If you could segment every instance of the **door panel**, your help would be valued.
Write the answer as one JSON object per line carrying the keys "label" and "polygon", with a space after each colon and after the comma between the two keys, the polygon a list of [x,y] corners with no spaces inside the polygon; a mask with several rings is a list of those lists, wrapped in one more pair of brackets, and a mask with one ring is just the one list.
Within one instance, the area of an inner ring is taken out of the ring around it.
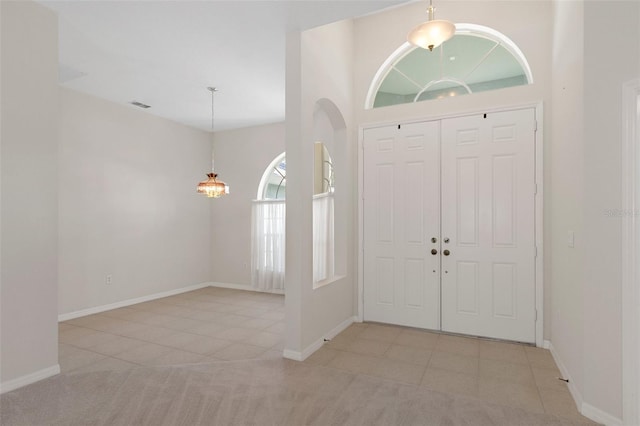
{"label": "door panel", "polygon": [[[431,255],[431,248],[439,249],[440,198],[439,143],[439,122],[423,123],[366,130],[364,141],[364,251],[364,319],[429,329],[439,329],[440,325],[440,262],[439,255]],[[430,241],[432,237],[439,239],[435,244]]]}
{"label": "door panel", "polygon": [[526,109],[505,112],[365,130],[364,140],[364,320],[375,321],[525,342],[535,342],[535,110]]}
{"label": "door panel", "polygon": [[455,213],[458,242],[461,246],[470,247],[477,247],[479,243],[479,195],[478,191],[479,171],[479,162],[477,157],[471,157],[467,158],[458,158],[454,160],[457,162],[456,173],[456,198],[455,211],[447,211],[447,213]]}
{"label": "door panel", "polygon": [[441,248],[450,250],[450,256],[442,256],[442,327],[444,331],[528,342],[535,342],[535,220],[534,109],[507,112],[442,120],[442,237],[451,240]]}

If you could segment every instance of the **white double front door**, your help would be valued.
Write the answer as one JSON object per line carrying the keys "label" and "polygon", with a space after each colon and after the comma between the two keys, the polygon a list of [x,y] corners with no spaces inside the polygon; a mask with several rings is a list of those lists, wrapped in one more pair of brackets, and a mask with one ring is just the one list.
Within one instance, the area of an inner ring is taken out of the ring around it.
{"label": "white double front door", "polygon": [[368,320],[450,332],[525,342],[535,342],[535,112],[532,108],[511,111],[369,129],[364,134],[364,319]]}

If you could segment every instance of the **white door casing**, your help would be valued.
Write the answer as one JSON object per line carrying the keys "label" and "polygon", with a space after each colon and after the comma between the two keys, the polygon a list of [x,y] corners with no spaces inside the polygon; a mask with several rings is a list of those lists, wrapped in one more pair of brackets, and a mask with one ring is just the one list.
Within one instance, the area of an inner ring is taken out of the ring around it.
{"label": "white door casing", "polygon": [[[536,342],[536,294],[535,259],[536,207],[534,202],[535,180],[535,108],[473,116],[367,129],[363,133],[362,191],[363,243],[363,319],[468,334],[529,342]],[[406,296],[418,286],[416,260],[430,266],[423,272],[428,279],[423,287],[430,298],[413,304],[426,307],[432,312],[416,315],[419,309],[406,302]],[[412,164],[413,170],[430,170],[429,179],[408,179],[404,164]],[[417,217],[421,217],[423,229],[428,232],[420,238],[411,238],[410,231],[416,229]],[[417,149],[416,139],[431,133],[425,150]],[[440,164],[442,164],[442,234],[440,234]],[[405,271],[413,280],[405,291]],[[449,250],[450,255],[441,257],[440,250]],[[438,250],[438,256],[430,256],[431,249]],[[440,321],[440,297],[442,301],[442,325]],[[441,243],[441,238],[449,237],[449,243]],[[431,243],[432,236],[438,239],[436,244]],[[399,253],[394,248],[405,245]],[[413,146],[407,143],[413,137]]]}
{"label": "white door casing", "polygon": [[444,250],[449,250],[450,256],[442,256],[442,331],[535,343],[535,112],[532,108],[442,120],[442,233]]}
{"label": "white door casing", "polygon": [[635,79],[624,84],[622,92],[623,96],[622,114],[623,118],[623,136],[621,164],[622,165],[621,176],[622,213],[621,217],[622,237],[621,251],[622,255],[622,334],[623,424],[628,425],[640,424],[640,218],[640,79]]}
{"label": "white door casing", "polygon": [[[440,185],[439,122],[420,123],[371,129],[365,130],[364,155],[364,210],[366,214],[364,220],[364,279],[367,284],[364,296],[364,320],[383,322],[430,329],[440,329],[440,267],[439,244]],[[438,255],[432,255],[430,250],[438,250]],[[437,238],[436,243],[432,243],[431,238]]]}

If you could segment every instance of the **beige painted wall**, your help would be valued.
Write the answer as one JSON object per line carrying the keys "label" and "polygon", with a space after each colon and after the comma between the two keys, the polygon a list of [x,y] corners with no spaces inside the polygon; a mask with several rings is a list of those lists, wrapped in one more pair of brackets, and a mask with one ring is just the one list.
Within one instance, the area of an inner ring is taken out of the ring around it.
{"label": "beige painted wall", "polygon": [[[607,214],[608,209],[621,209],[622,84],[640,76],[640,1],[586,1],[584,5],[584,154],[584,296],[583,300],[584,322],[584,386],[583,397],[586,402],[618,418],[622,417],[621,394],[622,382],[621,359],[622,355],[621,288],[621,217]],[[616,30],[602,32],[603,23]]]}
{"label": "beige painted wall", "polygon": [[251,202],[256,199],[258,186],[265,170],[276,157],[285,151],[285,124],[277,123],[214,133],[215,167],[220,179],[230,186],[230,194],[218,199],[210,200],[212,225],[211,232],[211,242],[212,264],[211,281],[224,284],[229,284],[250,289],[251,279]]}
{"label": "beige painted wall", "polygon": [[[287,198],[286,312],[287,320],[285,350],[302,355],[316,344],[332,330],[355,314],[356,278],[354,248],[356,236],[353,218],[355,214],[355,130],[353,123],[353,21],[343,21],[297,34],[290,34],[287,40],[286,141],[288,175]],[[322,99],[329,99],[340,112],[347,127],[337,138],[341,143],[327,143],[336,169],[336,218],[343,220],[342,225],[336,224],[336,235],[346,235],[343,250],[347,265],[344,276],[329,284],[314,290],[312,279],[312,213],[314,140],[330,138],[322,135],[324,126],[314,125],[314,114],[318,120],[323,119],[316,112]]]}
{"label": "beige painted wall", "polygon": [[[570,2],[554,1],[554,42],[551,56],[553,71],[552,106],[553,116],[545,166],[548,174],[554,177],[546,187],[547,207],[551,213],[545,220],[546,244],[552,250],[547,259],[547,296],[552,296],[547,301],[545,321],[551,326],[551,333],[545,337],[553,342],[554,349],[570,372],[572,383],[580,390],[583,385],[583,339],[582,326],[584,319],[583,305],[584,289],[584,250],[583,197],[584,185],[583,174],[584,140],[583,123],[584,81],[583,76],[584,56],[583,45],[584,31],[582,2]],[[575,248],[568,247],[567,240],[569,231],[575,232]]]}
{"label": "beige painted wall", "polygon": [[57,181],[58,173],[57,150],[57,101],[58,97],[57,76],[57,17],[47,9],[32,2],[4,2],[0,3],[1,25],[1,92],[1,202],[0,323],[0,382],[4,388],[10,382],[58,365],[57,326],[57,228]]}
{"label": "beige painted wall", "polygon": [[[59,156],[59,312],[63,314],[210,281],[210,200],[195,192],[197,183],[205,178],[211,163],[211,134],[154,116],[128,105],[120,105],[66,89],[60,89]],[[105,284],[105,275],[112,275],[112,285]]]}

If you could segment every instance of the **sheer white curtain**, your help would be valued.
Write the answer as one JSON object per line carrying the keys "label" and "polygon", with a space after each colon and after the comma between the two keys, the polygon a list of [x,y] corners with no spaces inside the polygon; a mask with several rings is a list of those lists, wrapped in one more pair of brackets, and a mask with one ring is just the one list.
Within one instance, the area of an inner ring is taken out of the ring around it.
{"label": "sheer white curtain", "polygon": [[333,194],[323,194],[314,197],[313,202],[313,279],[315,283],[334,277],[334,201]]}
{"label": "sheer white curtain", "polygon": [[252,219],[252,286],[257,289],[265,291],[284,289],[285,271],[285,219],[286,213],[285,200],[259,200],[253,202]]}

